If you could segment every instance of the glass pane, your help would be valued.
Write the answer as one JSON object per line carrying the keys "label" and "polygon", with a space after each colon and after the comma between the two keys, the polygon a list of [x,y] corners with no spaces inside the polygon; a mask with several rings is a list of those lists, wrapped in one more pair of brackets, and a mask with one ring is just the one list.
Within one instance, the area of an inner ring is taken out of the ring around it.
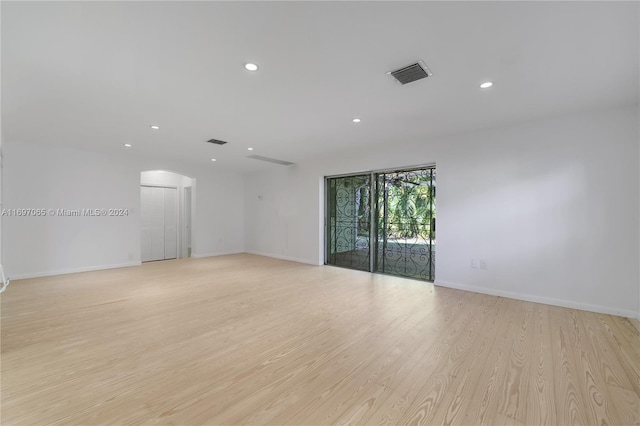
{"label": "glass pane", "polygon": [[327,183],[327,253],[326,260],[327,264],[368,271],[370,270],[370,226],[371,184],[370,174],[335,178],[328,178]]}

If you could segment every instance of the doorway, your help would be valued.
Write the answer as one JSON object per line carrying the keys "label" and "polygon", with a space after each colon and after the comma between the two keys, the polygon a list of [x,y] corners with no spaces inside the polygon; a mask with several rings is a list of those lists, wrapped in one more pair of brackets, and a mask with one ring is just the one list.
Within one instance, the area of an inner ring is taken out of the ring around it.
{"label": "doorway", "polygon": [[142,262],[154,261],[190,257],[193,252],[192,235],[193,231],[192,220],[193,205],[195,204],[195,179],[169,171],[155,170],[141,172],[141,258]]}
{"label": "doorway", "polygon": [[436,182],[435,165],[409,169],[371,172],[371,173],[326,178],[326,264],[361,270],[390,274],[429,281],[435,281],[435,270]]}

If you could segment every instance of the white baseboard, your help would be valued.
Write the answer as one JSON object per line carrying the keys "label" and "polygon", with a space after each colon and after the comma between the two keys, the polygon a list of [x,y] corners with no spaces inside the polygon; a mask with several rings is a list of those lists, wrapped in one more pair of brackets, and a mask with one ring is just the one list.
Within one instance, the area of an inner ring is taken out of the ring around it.
{"label": "white baseboard", "polygon": [[224,251],[220,252],[204,253],[193,253],[191,254],[191,258],[203,258],[221,256],[225,255],[238,254],[244,253],[244,250],[239,249],[241,250]]}
{"label": "white baseboard", "polygon": [[320,263],[309,260],[308,259],[292,257],[288,256],[256,251],[248,250],[247,249],[246,253],[256,255],[284,260],[290,261],[317,266],[321,265]]}
{"label": "white baseboard", "polygon": [[446,281],[437,280],[433,283],[438,286],[468,291],[478,293],[537,303],[587,311],[631,318],[635,317],[637,313],[631,310],[620,309],[605,306],[588,304],[577,302],[524,294],[493,289],[464,284],[454,283]]}
{"label": "white baseboard", "polygon": [[13,281],[14,280],[34,278],[50,276],[61,275],[84,272],[88,272],[100,270],[113,269],[126,267],[141,266],[141,261],[134,261],[118,264],[100,265],[94,266],[73,268],[41,272],[12,275],[7,276]]}

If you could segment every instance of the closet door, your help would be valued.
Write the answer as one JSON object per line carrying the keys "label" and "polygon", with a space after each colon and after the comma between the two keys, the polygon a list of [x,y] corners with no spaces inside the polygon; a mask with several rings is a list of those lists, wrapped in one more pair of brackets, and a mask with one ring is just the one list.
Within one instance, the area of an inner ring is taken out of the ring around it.
{"label": "closet door", "polygon": [[173,259],[177,258],[177,192],[176,188],[164,188],[164,193],[164,259]]}
{"label": "closet door", "polygon": [[141,257],[143,262],[177,258],[177,190],[172,188],[141,186]]}
{"label": "closet door", "polygon": [[145,262],[153,260],[152,251],[152,216],[151,218],[153,188],[142,186],[141,189],[141,258],[142,262]]}

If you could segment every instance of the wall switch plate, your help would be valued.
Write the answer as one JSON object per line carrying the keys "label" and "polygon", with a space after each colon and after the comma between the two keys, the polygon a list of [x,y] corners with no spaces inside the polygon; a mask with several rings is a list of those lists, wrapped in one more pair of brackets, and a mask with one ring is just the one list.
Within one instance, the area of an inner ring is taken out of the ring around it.
{"label": "wall switch plate", "polygon": [[480,269],[486,270],[488,269],[487,266],[487,261],[485,259],[481,259],[480,262]]}
{"label": "wall switch plate", "polygon": [[479,268],[479,266],[480,264],[478,259],[471,259],[471,268]]}

